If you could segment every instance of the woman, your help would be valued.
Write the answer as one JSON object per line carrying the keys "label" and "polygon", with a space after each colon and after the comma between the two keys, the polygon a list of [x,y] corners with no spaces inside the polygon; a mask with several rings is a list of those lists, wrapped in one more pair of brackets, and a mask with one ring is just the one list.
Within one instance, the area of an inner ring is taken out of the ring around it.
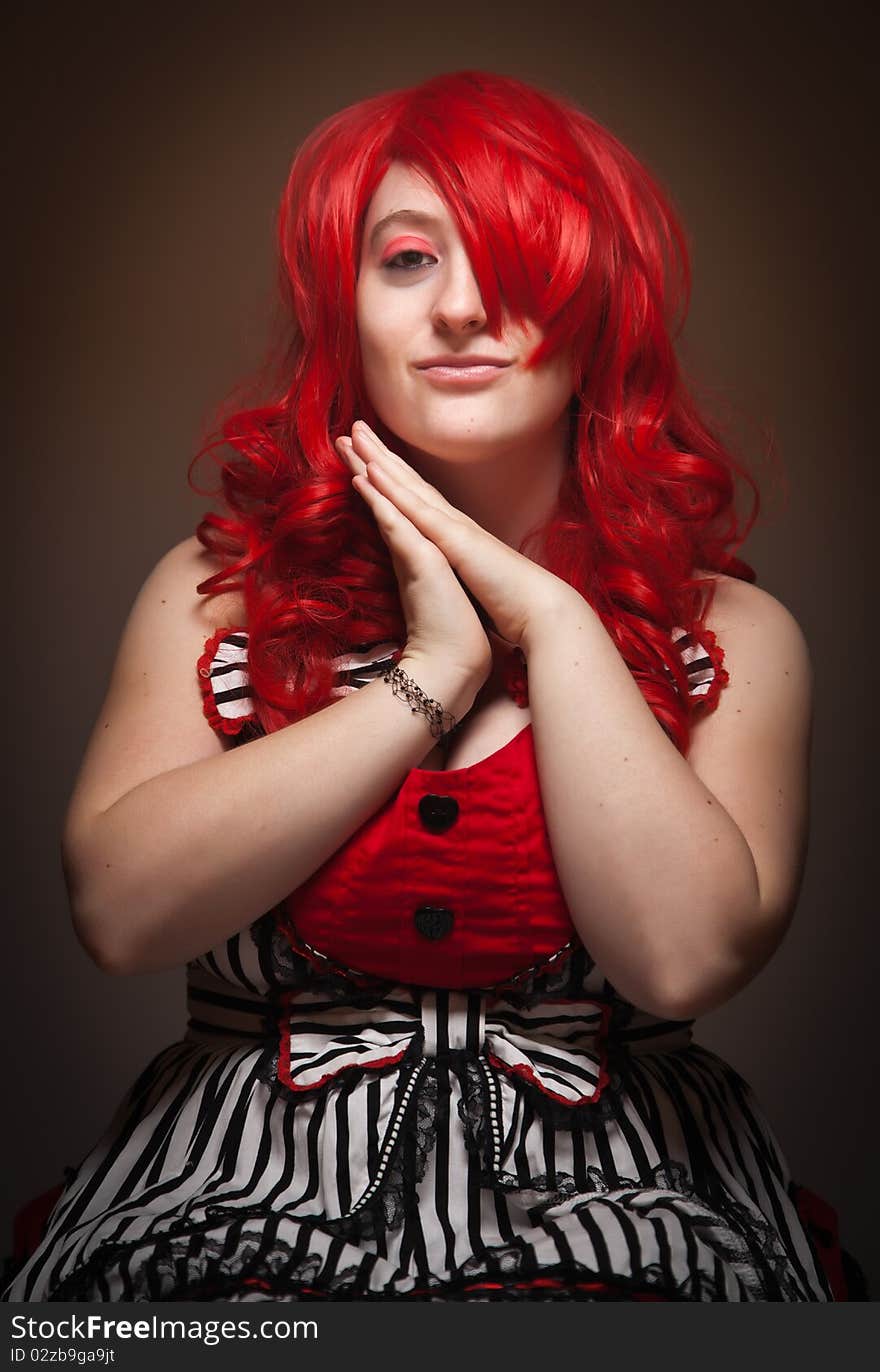
{"label": "woman", "polygon": [[39,1244],[6,1290],[6,1300],[293,1299],[641,1299],[826,1301],[834,1298],[773,1135],[745,1081],[691,1038],[693,1019],[741,990],[778,947],[796,904],[806,840],[811,669],[802,630],[730,550],[746,536],[734,513],[734,461],[702,420],[679,375],[671,340],[688,294],[683,235],[658,185],[612,136],[570,103],[498,74],[459,72],[358,103],[324,122],[297,152],[278,222],[289,333],[272,399],[226,417],[218,440],[236,453],[223,467],[224,508],[160,561],[136,600],[64,825],[65,868],[78,937],[101,967],[118,974],[188,964],[190,1027],[143,1070],[104,1136],[68,1179]]}

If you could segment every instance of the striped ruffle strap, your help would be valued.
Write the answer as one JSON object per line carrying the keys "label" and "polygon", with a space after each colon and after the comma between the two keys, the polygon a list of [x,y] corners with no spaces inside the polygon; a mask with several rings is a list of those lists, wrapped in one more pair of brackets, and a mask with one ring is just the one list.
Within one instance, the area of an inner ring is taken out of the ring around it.
{"label": "striped ruffle strap", "polygon": [[238,734],[245,724],[256,717],[247,667],[248,635],[246,630],[225,627],[219,629],[206,641],[203,653],[198,660],[197,666],[205,716],[216,731],[228,735]]}

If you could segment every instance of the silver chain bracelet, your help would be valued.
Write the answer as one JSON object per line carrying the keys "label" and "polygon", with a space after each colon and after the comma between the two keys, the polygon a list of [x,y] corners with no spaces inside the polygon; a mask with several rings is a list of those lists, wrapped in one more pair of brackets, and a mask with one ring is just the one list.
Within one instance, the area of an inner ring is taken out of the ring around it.
{"label": "silver chain bracelet", "polygon": [[422,712],[427,716],[432,736],[438,739],[456,727],[457,719],[449,712],[444,710],[439,702],[429,697],[405,671],[397,665],[393,665],[382,675],[382,680],[391,684],[393,695],[405,698],[410,705],[412,713]]}

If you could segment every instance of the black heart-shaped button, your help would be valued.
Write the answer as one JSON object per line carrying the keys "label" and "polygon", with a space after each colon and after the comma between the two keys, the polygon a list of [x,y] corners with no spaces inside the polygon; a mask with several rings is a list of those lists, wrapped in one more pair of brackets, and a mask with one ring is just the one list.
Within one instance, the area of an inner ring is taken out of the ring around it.
{"label": "black heart-shaped button", "polygon": [[452,911],[446,907],[440,907],[425,905],[417,908],[414,914],[414,923],[420,935],[430,940],[437,940],[448,935],[453,927],[454,915]]}
{"label": "black heart-shaped button", "polygon": [[426,794],[419,799],[418,808],[419,815],[423,826],[431,832],[440,833],[445,832],[456,822],[459,812],[459,804],[453,796],[434,794]]}

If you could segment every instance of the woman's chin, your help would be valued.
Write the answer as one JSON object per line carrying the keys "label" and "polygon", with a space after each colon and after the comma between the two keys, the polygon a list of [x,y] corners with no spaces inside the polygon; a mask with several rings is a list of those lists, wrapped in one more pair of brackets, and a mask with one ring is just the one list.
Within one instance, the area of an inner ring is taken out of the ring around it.
{"label": "woman's chin", "polygon": [[[449,426],[432,426],[422,430],[416,435],[402,440],[414,460],[423,455],[452,463],[469,461],[490,456],[496,451],[502,450],[516,440],[516,435],[509,432],[508,428],[477,420],[472,415],[465,425]],[[401,456],[407,456],[401,448]]]}

